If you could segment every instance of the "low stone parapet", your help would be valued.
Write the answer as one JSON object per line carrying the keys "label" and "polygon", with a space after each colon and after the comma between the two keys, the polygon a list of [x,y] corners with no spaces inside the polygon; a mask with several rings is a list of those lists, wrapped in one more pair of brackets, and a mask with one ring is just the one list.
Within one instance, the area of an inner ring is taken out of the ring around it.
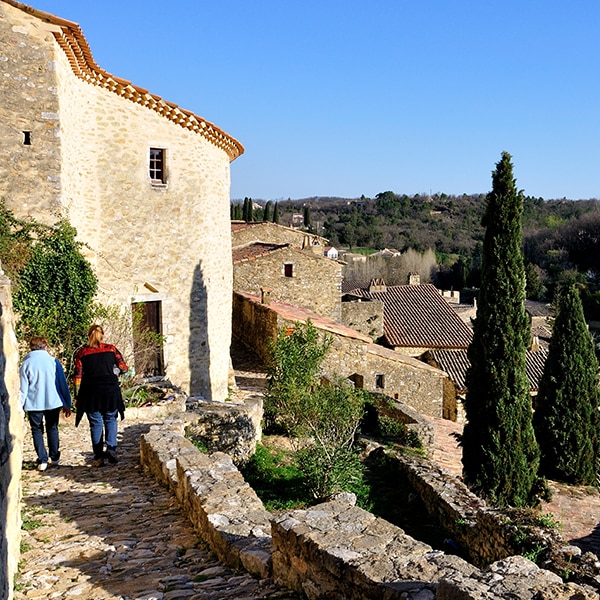
{"label": "low stone parapet", "polygon": [[271,553],[270,516],[251,487],[247,484],[229,456],[220,452],[208,455],[201,452],[183,435],[185,420],[171,419],[166,422],[165,427],[154,427],[147,433],[141,436],[140,456],[142,465],[150,471],[154,476],[173,490],[183,510],[198,532],[222,561],[237,568],[241,567],[262,579],[271,575]]}
{"label": "low stone parapet", "polygon": [[599,598],[594,591],[565,583],[557,575],[541,569],[523,556],[514,556],[492,564],[488,569],[480,570],[459,557],[446,554],[408,536],[399,528],[357,507],[329,501],[308,509],[289,512],[272,520],[273,550],[273,575],[276,582],[304,594],[310,600],[493,600],[523,599],[536,600],[590,600]]}
{"label": "low stone parapet", "polygon": [[[242,567],[259,578],[273,577],[278,583],[305,594],[308,599],[455,600],[521,599],[538,600],[599,600],[600,596],[592,588],[563,583],[560,576],[539,568],[521,555],[502,558],[483,570],[457,556],[448,555],[406,535],[403,530],[353,505],[336,500],[276,517],[270,514],[239,472],[230,456],[221,452],[204,454],[185,437],[186,429],[198,416],[182,413],[170,417],[141,437],[141,462],[158,480],[169,486],[198,533],[222,561],[235,567]],[[489,510],[459,482],[423,459],[398,460],[410,472],[413,485],[438,514],[465,533],[464,544],[475,546],[485,543],[500,546],[503,533],[495,529],[501,525]]]}

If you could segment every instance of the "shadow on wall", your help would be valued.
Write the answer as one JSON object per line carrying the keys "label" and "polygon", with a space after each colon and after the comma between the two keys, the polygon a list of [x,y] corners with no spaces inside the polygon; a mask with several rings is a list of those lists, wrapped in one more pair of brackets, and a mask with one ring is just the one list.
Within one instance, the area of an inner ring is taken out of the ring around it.
{"label": "shadow on wall", "polygon": [[202,261],[195,268],[190,298],[190,327],[189,344],[190,396],[201,396],[207,400],[212,400],[212,394],[210,382],[210,349],[208,337],[207,291],[203,276]]}
{"label": "shadow on wall", "polygon": [[[8,488],[13,476],[10,459],[14,444],[10,428],[11,409],[9,401],[9,393],[5,382],[6,360],[4,344],[4,327],[0,322],[0,449],[0,573],[0,598],[8,598],[12,583],[9,579],[9,565],[8,560],[10,547],[9,538],[10,532],[8,526],[9,519],[8,510],[9,495]],[[4,308],[0,303],[0,318]]]}

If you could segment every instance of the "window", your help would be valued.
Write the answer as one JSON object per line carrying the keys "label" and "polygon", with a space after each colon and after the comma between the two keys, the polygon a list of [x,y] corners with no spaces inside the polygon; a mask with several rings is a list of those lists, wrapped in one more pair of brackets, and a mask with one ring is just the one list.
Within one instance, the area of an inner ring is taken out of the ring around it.
{"label": "window", "polygon": [[157,148],[150,148],[149,157],[149,176],[152,183],[157,184],[166,184],[165,156],[166,152],[165,149]]}
{"label": "window", "polygon": [[291,263],[285,263],[284,266],[284,276],[287,277],[293,277],[293,264]]}
{"label": "window", "polygon": [[384,389],[385,385],[385,375],[383,374],[378,374],[376,377],[376,388],[383,389]]}
{"label": "window", "polygon": [[23,131],[23,145],[31,145],[31,131]]}

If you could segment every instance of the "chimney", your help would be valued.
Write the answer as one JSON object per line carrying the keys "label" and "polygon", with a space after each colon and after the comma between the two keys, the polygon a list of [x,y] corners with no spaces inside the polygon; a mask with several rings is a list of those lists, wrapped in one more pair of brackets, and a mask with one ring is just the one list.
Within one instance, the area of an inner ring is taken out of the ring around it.
{"label": "chimney", "polygon": [[410,272],[408,275],[408,285],[420,285],[420,277],[419,273],[414,272]]}
{"label": "chimney", "polygon": [[537,335],[533,335],[531,343],[530,348],[531,351],[536,352],[540,350],[540,345],[539,338]]}

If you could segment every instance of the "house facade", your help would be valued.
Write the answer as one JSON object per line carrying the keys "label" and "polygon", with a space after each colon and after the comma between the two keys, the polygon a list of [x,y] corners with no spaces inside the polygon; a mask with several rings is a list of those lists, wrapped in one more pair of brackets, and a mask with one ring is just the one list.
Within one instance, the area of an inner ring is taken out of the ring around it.
{"label": "house facade", "polygon": [[268,356],[268,341],[276,336],[279,329],[293,327],[295,323],[305,323],[309,320],[323,334],[332,337],[332,344],[323,361],[321,374],[331,381],[339,377],[352,381],[355,387],[382,394],[400,402],[420,414],[440,418],[447,412],[444,406],[444,382],[447,376],[444,372],[425,363],[373,343],[370,338],[337,322],[305,309],[276,301],[266,302],[257,295],[244,292],[234,292],[234,313],[238,318],[234,319],[233,334],[265,361]]}
{"label": "house facade", "polygon": [[287,244],[276,244],[260,242],[255,242],[232,249],[234,276],[234,290],[260,294],[262,288],[271,299],[309,309],[316,313],[337,321],[341,321],[341,291],[342,269],[341,263],[325,258],[321,253],[317,254],[309,249],[301,250]]}
{"label": "house facade", "polygon": [[132,305],[144,307],[154,320],[149,326],[165,336],[161,368],[170,379],[191,393],[218,400],[227,397],[231,319],[232,266],[229,253],[216,250],[231,247],[229,211],[230,163],[244,151],[240,143],[209,122],[99,68],[78,25],[11,0],[0,0],[0,58],[4,84],[0,91],[0,142],[4,151],[0,166],[0,196],[15,214],[51,224],[65,216],[74,226],[99,279],[99,301],[131,310]]}

